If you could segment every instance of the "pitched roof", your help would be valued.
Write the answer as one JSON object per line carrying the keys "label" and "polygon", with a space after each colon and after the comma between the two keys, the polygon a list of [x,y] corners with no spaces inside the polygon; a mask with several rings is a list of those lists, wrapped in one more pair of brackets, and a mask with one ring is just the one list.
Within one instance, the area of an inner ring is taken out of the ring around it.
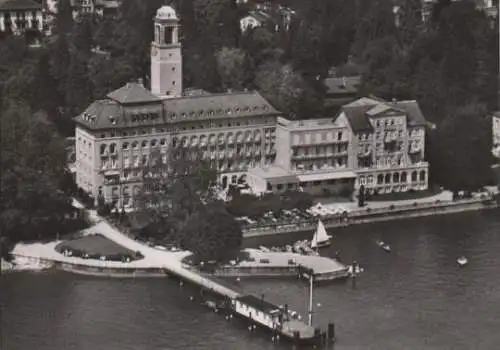
{"label": "pitched roof", "polygon": [[348,120],[350,125],[352,129],[355,133],[363,131],[369,131],[373,130],[373,127],[366,112],[374,106],[368,105],[360,105],[358,106],[343,106],[341,110],[345,115]]}
{"label": "pitched roof", "polygon": [[0,0],[0,10],[32,10],[36,9],[40,10],[42,9],[42,5],[33,0]]}
{"label": "pitched roof", "polygon": [[351,77],[334,77],[326,78],[324,82],[327,88],[327,94],[353,94],[357,93],[360,85],[361,80],[361,76],[353,76]]}
{"label": "pitched roof", "polygon": [[129,90],[122,88],[108,94],[108,99],[95,101],[81,114],[73,119],[76,123],[90,129],[110,129],[120,127],[131,127],[161,125],[178,122],[226,118],[276,116],[281,114],[257,92],[228,93],[222,94],[186,96],[176,98],[160,99],[150,93],[137,83]]}
{"label": "pitched roof", "polygon": [[358,132],[373,129],[372,125],[370,121],[370,116],[374,117],[387,111],[394,110],[404,113],[407,117],[407,126],[426,126],[426,121],[417,102],[415,101],[400,101],[388,102],[373,96],[369,98],[364,97],[342,107],[341,112],[344,112],[354,132]]}
{"label": "pitched roof", "polygon": [[428,124],[417,102],[415,101],[397,101],[395,104],[397,108],[404,110],[407,114],[407,124],[410,126],[424,126]]}
{"label": "pitched roof", "polygon": [[276,115],[281,114],[275,108],[256,91],[250,91],[248,92],[236,92],[230,93],[186,96],[178,98],[172,98],[163,100],[164,107],[169,121],[211,119],[234,117]]}
{"label": "pitched roof", "polygon": [[134,82],[130,82],[118,89],[109,93],[107,97],[122,104],[136,104],[141,103],[158,102],[162,100],[153,94],[148,90],[141,84]]}

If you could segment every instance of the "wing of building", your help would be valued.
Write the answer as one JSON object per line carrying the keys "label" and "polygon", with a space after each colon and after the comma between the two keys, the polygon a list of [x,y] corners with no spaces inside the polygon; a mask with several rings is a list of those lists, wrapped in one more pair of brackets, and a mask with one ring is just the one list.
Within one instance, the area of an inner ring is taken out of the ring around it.
{"label": "wing of building", "polygon": [[172,7],[164,6],[158,10],[154,22],[154,40],[151,46],[151,91],[138,82],[131,82],[108,94],[106,99],[95,101],[75,119],[76,160],[75,164],[77,185],[96,198],[101,193],[107,201],[118,201],[119,205],[129,206],[142,187],[142,171],[152,153],[159,151],[165,159],[169,147],[184,147],[196,150],[217,169],[219,182],[225,188],[245,177],[254,192],[281,191],[300,188],[314,193],[349,194],[361,185],[372,191],[385,192],[427,189],[428,165],[424,160],[425,121],[416,101],[395,101],[389,102],[374,98],[362,98],[342,107],[338,114],[324,119],[296,121],[288,120],[256,91],[213,94],[183,89],[181,44],[178,37],[180,21]]}

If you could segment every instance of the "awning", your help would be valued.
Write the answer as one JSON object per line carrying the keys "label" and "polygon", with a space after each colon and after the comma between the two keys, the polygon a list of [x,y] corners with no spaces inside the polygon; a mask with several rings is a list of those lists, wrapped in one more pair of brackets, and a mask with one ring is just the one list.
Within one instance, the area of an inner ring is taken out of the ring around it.
{"label": "awning", "polygon": [[356,173],[355,173],[351,171],[335,171],[337,172],[319,173],[315,173],[302,175],[298,175],[298,178],[300,182],[309,182],[318,181],[331,180],[342,179],[355,178],[357,177]]}
{"label": "awning", "polygon": [[284,184],[288,184],[290,183],[295,184],[299,182],[300,182],[297,176],[291,175],[286,175],[284,176],[271,178],[267,179],[268,183],[272,185]]}

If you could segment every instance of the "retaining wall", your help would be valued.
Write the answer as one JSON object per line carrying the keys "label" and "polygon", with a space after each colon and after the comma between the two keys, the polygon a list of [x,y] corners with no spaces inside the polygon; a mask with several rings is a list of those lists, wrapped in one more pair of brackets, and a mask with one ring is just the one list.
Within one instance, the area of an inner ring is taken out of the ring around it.
{"label": "retaining wall", "polygon": [[[392,205],[388,207],[380,208],[368,208],[364,210],[358,210],[350,213],[346,216],[338,215],[329,217],[325,217],[321,219],[326,228],[335,228],[344,227],[352,225],[405,219],[410,218],[449,214],[471,211],[490,209],[498,209],[500,206],[498,201],[481,199],[469,199],[450,202],[418,203],[419,204]],[[265,236],[271,236],[301,232],[315,231],[317,223],[315,219],[314,222],[305,222],[297,224],[273,225],[257,227],[243,230],[243,236],[247,238]]]}

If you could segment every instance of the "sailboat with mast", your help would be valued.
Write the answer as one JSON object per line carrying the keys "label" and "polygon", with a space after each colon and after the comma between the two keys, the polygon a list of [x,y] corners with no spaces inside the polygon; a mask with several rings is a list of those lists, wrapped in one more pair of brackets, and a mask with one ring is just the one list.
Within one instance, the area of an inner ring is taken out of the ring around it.
{"label": "sailboat with mast", "polygon": [[327,247],[331,245],[331,236],[327,234],[325,227],[321,220],[318,220],[318,223],[316,231],[311,242],[311,248],[316,249]]}

